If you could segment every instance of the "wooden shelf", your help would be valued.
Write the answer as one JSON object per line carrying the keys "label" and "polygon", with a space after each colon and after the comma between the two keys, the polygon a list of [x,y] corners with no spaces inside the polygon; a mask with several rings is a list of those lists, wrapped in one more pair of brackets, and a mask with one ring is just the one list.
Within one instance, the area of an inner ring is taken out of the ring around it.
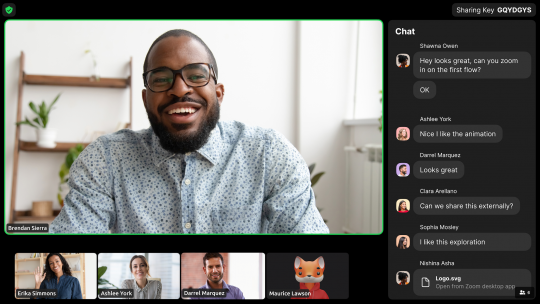
{"label": "wooden shelf", "polygon": [[[23,141],[19,141],[19,150],[21,151],[36,152],[68,152],[70,148],[75,147],[75,146],[80,143],[63,142],[59,142],[55,143],[57,144],[55,148],[46,148],[38,147],[36,142]],[[85,148],[90,144],[88,143],[82,143]]]}
{"label": "wooden shelf", "polygon": [[38,258],[33,258],[17,259],[14,261],[18,262],[34,261],[40,260],[39,256]]}
{"label": "wooden shelf", "polygon": [[[16,276],[23,275],[34,275],[34,273],[32,272],[21,272],[19,273],[15,273]],[[83,271],[71,271],[72,275],[74,273],[80,273]]]}
{"label": "wooden shelf", "polygon": [[85,87],[94,87],[117,88],[126,88],[130,82],[130,78],[102,78],[98,81],[88,77],[57,76],[39,75],[30,75],[24,74],[24,84],[43,85],[72,86]]}
{"label": "wooden shelf", "polygon": [[53,216],[49,217],[41,217],[33,216],[31,215],[31,211],[15,211],[15,215],[14,220],[17,221],[47,221],[52,222],[55,218],[60,212],[60,210],[53,210]]}

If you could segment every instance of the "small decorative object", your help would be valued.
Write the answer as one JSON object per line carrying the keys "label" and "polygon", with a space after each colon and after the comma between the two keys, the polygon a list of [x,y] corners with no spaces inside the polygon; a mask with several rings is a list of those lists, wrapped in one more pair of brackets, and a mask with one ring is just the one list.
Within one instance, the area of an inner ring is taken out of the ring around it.
{"label": "small decorative object", "polygon": [[38,117],[33,119],[33,123],[25,116],[25,121],[21,121],[16,123],[18,125],[25,124],[30,126],[36,128],[38,141],[37,142],[38,147],[48,148],[52,148],[56,147],[56,143],[54,141],[56,137],[56,129],[48,128],[47,125],[49,118],[49,114],[53,106],[61,95],[61,93],[59,93],[48,108],[46,105],[44,100],[38,110],[32,101],[28,104],[32,111],[38,115]]}
{"label": "small decorative object", "polygon": [[80,269],[80,260],[76,260],[78,261],[73,265],[73,270],[75,271],[79,271]]}
{"label": "small decorative object", "polygon": [[73,163],[78,157],[80,153],[84,150],[84,146],[81,144],[77,144],[75,148],[70,148],[66,157],[65,162],[61,166],[59,174],[60,178],[60,182],[58,196],[59,203],[63,208],[63,203],[66,196],[69,192],[69,187],[68,183],[69,171]]}
{"label": "small decorative object", "polygon": [[[311,178],[311,187],[313,187],[319,180],[322,175],[326,173],[325,172],[321,172],[316,174],[312,177]],[[308,167],[310,175],[311,176],[316,164],[314,163]],[[319,212],[320,212],[324,209],[320,208],[317,208]],[[326,224],[327,220],[325,219],[323,219]]]}
{"label": "small decorative object", "polygon": [[89,49],[88,49],[84,52],[86,53],[90,53],[92,57],[94,68],[94,74],[91,78],[91,80],[100,81],[100,75],[96,58],[95,54]]}
{"label": "small decorative object", "polygon": [[[53,215],[52,202],[53,201],[34,201],[32,207],[32,216],[39,217],[48,217]],[[37,255],[37,254],[38,253],[34,254]]]}

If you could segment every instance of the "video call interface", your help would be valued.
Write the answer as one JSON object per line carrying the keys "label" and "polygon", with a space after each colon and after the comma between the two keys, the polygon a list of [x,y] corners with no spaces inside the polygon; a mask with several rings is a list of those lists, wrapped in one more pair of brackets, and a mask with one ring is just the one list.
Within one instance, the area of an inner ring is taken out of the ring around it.
{"label": "video call interface", "polygon": [[4,244],[3,259],[13,267],[13,279],[2,299],[147,300],[254,300],[329,299],[347,302],[409,300],[534,300],[536,289],[536,3],[459,3],[438,1],[427,6],[411,3],[373,3],[369,9],[317,13],[317,19],[245,19],[179,18],[177,3],[157,12],[144,6],[75,10],[62,4],[3,2],[4,43]]}

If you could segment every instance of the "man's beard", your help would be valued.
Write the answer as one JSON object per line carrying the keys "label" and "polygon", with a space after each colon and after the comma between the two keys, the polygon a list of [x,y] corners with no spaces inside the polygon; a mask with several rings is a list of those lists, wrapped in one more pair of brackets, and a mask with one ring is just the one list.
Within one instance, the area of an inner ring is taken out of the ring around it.
{"label": "man's beard", "polygon": [[219,276],[218,279],[214,280],[212,277],[212,275],[211,273],[208,277],[208,279],[211,281],[215,283],[218,283],[223,277],[223,272],[222,272],[217,276]]}
{"label": "man's beard", "polygon": [[[159,121],[157,116],[147,110],[147,115],[153,130],[157,137],[159,138],[162,148],[171,152],[184,154],[188,152],[196,151],[206,144],[210,136],[211,131],[214,129],[220,117],[220,106],[216,98],[207,116],[202,118],[199,128],[195,132],[191,132],[187,134],[177,134],[171,133],[163,123]],[[182,98],[178,98],[174,99],[169,103],[158,108],[158,113],[163,113],[164,109],[170,105],[179,102],[193,102],[203,105],[198,111],[202,111],[206,109],[209,104],[203,100],[194,100],[186,96]],[[172,124],[173,128],[178,131],[184,130],[190,126],[186,124]]]}

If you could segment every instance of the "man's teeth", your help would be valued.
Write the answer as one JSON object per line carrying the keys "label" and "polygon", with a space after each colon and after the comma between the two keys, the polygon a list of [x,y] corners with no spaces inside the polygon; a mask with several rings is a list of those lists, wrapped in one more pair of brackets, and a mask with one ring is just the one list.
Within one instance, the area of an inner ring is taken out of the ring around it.
{"label": "man's teeth", "polygon": [[181,113],[192,113],[196,112],[196,109],[194,108],[178,108],[169,111],[168,114]]}

